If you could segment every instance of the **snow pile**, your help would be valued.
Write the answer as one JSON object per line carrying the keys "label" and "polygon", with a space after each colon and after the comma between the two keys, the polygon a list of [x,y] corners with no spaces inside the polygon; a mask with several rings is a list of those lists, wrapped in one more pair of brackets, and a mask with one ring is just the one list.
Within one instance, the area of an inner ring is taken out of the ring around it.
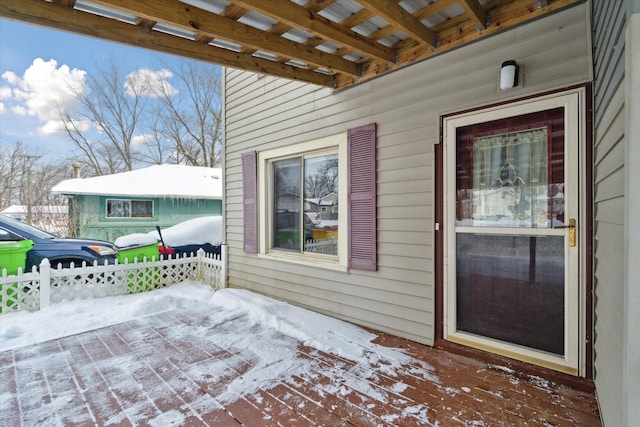
{"label": "snow pile", "polygon": [[[210,302],[222,310],[219,315],[211,314],[211,319],[219,325],[225,322],[233,322],[233,333],[225,337],[216,336],[216,344],[223,347],[249,349],[256,354],[253,368],[228,384],[227,389],[218,399],[229,402],[264,387],[268,388],[276,380],[295,376],[306,377],[311,361],[297,356],[299,342],[323,352],[334,354],[357,363],[348,378],[336,379],[336,384],[348,383],[350,387],[366,394],[376,393],[365,379],[374,371],[396,377],[401,370],[435,382],[440,382],[433,374],[430,366],[407,355],[402,350],[373,344],[376,335],[352,324],[244,290],[225,289],[217,292]],[[385,399],[385,396],[371,395],[372,399]]]}
{"label": "snow pile", "polygon": [[[428,406],[396,397],[408,387],[400,380],[386,389],[372,386],[371,380],[380,374],[392,379],[407,373],[438,383],[438,379],[429,365],[408,355],[404,351],[375,344],[376,335],[354,325],[244,290],[224,289],[216,292],[201,283],[186,281],[172,287],[139,294],[59,303],[35,313],[24,312],[5,314],[0,318],[0,350],[15,348],[66,336],[169,310],[170,316],[180,322],[162,330],[167,342],[181,343],[187,339],[196,345],[209,342],[231,354],[241,354],[244,368],[241,374],[228,378],[229,362],[213,357],[188,366],[189,375],[199,384],[210,384],[218,402],[224,405],[284,382],[315,381],[319,368],[313,352],[327,352],[355,362],[353,366],[337,360],[335,367],[320,368],[330,381],[322,386],[327,393],[346,394],[353,389],[364,395],[363,406],[394,400],[400,408],[399,413],[388,414],[382,417],[393,425],[402,421],[397,417],[408,417],[428,424]],[[115,363],[125,379],[117,387],[134,390],[138,388],[134,373],[140,366],[136,358],[123,356],[100,363]],[[185,415],[173,410],[153,420],[146,419],[143,411],[132,418],[154,425],[179,424]],[[145,328],[131,331],[143,341],[149,332]],[[179,389],[183,380],[177,377],[170,387]],[[211,378],[226,377],[224,384],[211,383]],[[300,342],[306,346],[304,351],[312,357],[300,356]]]}
{"label": "snow pile", "polygon": [[67,302],[52,305],[36,312],[24,311],[0,315],[0,351],[34,344],[127,321],[150,314],[181,308],[193,308],[210,299],[215,291],[199,282],[186,281],[171,287],[133,295],[117,296]]}
{"label": "snow pile", "polygon": [[146,233],[135,233],[119,237],[115,240],[114,244],[120,248],[125,248],[139,246],[146,246],[155,244],[158,242],[157,233],[156,231],[156,236]]}
{"label": "snow pile", "polygon": [[[162,237],[165,244],[171,247],[205,244],[219,245],[223,242],[222,231],[222,216],[204,216],[191,219],[161,230]],[[144,246],[154,244],[160,240],[160,236],[156,229],[148,233],[135,233],[119,237],[114,241],[115,245],[119,247]]]}
{"label": "snow pile", "polygon": [[[205,216],[185,221],[171,227],[165,229],[161,229],[162,237],[166,245],[171,246],[181,246],[191,244],[202,244],[209,243],[213,245],[217,245],[221,244],[223,240],[222,233],[222,216]],[[159,240],[158,232],[154,230],[148,234],[155,237]]]}

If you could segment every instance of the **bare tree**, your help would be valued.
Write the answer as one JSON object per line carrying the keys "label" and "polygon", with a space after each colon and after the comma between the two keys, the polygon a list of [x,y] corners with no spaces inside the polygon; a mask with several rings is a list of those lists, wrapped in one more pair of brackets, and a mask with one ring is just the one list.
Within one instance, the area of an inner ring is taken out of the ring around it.
{"label": "bare tree", "polygon": [[219,167],[220,163],[222,111],[221,104],[221,74],[219,68],[197,62],[182,62],[177,70],[174,70],[175,76],[179,81],[182,90],[177,93],[165,85],[155,88],[155,92],[160,104],[157,111],[157,120],[154,124],[154,134],[157,140],[163,140],[171,149],[171,160],[176,163],[209,167]]}
{"label": "bare tree", "polygon": [[50,210],[49,206],[59,206],[65,204],[65,198],[59,195],[55,195],[50,192],[51,188],[68,177],[70,170],[65,164],[58,162],[47,162],[37,150],[31,150],[20,143],[6,147],[0,146],[0,210],[14,204],[26,206],[26,222],[37,225],[49,222],[56,216]]}
{"label": "bare tree", "polygon": [[0,144],[0,210],[5,208],[17,202],[20,191],[20,182],[19,178],[23,160],[23,157],[26,152],[21,143],[17,143],[12,147],[5,147]]}
{"label": "bare tree", "polygon": [[[176,70],[171,70],[165,63],[158,72],[145,69],[124,75],[120,68],[113,62],[107,67],[100,67],[103,71],[95,76],[88,76],[86,86],[70,87],[80,105],[79,109],[61,109],[60,116],[65,125],[66,133],[81,153],[75,161],[81,165],[83,173],[91,176],[122,172],[144,164],[172,163],[213,167],[220,166],[221,134],[221,75],[219,67],[190,61],[181,62]],[[175,85],[168,82],[175,77]]]}
{"label": "bare tree", "polygon": [[305,196],[311,198],[319,198],[331,193],[338,191],[338,161],[337,156],[327,156],[322,161],[316,173],[306,175],[305,182]]}
{"label": "bare tree", "polygon": [[101,175],[131,170],[138,154],[133,143],[134,137],[143,132],[143,116],[151,112],[146,110],[147,98],[142,86],[134,84],[127,84],[127,79],[113,61],[109,66],[101,67],[102,72],[96,76],[89,76],[85,87],[69,87],[75,96],[80,106],[78,111],[62,108],[59,115],[64,123],[66,133],[82,154],[76,159],[84,168],[93,171],[92,175]]}

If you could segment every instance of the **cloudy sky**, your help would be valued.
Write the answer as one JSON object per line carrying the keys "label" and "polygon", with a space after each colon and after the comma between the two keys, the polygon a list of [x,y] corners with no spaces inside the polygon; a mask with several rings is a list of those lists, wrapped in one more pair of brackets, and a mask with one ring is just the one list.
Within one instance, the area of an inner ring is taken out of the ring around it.
{"label": "cloudy sky", "polygon": [[172,66],[183,59],[146,50],[26,24],[0,19],[0,144],[4,146],[20,141],[50,156],[65,157],[69,154],[69,143],[61,132],[57,114],[59,104],[72,108],[74,101],[70,88],[82,90],[88,78],[99,69],[101,63],[109,63],[115,58],[122,72],[130,77],[129,83],[133,85],[137,77],[152,75],[159,85],[172,85],[172,74],[160,66],[160,62]]}

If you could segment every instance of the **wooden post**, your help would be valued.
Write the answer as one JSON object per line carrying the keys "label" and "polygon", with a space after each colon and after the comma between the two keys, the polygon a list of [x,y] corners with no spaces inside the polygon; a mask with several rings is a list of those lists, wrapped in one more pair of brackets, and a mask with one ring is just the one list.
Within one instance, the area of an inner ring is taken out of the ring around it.
{"label": "wooden post", "polygon": [[228,259],[228,245],[226,242],[221,244],[221,258],[222,266],[220,282],[220,288],[226,288],[227,286]]}
{"label": "wooden post", "polygon": [[42,260],[39,266],[40,274],[40,310],[46,307],[50,307],[51,295],[50,276],[51,266],[49,260],[46,258]]}

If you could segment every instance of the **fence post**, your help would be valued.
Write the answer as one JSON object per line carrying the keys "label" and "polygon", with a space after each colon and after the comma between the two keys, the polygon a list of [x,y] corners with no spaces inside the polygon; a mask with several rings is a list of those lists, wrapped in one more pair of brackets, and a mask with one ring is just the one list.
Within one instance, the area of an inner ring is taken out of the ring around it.
{"label": "fence post", "polygon": [[46,307],[49,307],[51,298],[51,288],[50,284],[51,270],[51,266],[49,260],[46,258],[42,260],[39,266],[40,276],[40,310]]}
{"label": "fence post", "polygon": [[220,282],[220,288],[227,288],[227,282],[228,260],[228,245],[225,241],[221,245],[221,254],[222,268]]}
{"label": "fence post", "polygon": [[201,280],[203,275],[202,273],[204,260],[205,256],[205,251],[201,248],[197,250],[197,257],[198,261],[197,262],[197,270],[196,275],[197,275],[196,279]]}

